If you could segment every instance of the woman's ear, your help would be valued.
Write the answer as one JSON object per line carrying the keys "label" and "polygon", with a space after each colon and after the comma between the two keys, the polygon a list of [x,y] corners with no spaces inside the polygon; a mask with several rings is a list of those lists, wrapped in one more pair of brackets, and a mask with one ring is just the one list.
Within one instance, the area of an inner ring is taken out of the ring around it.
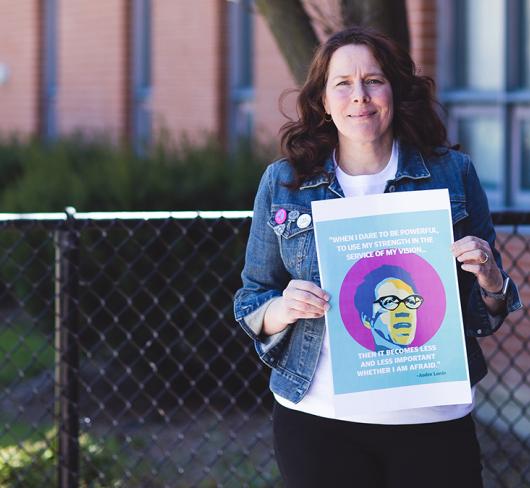
{"label": "woman's ear", "polygon": [[362,313],[361,314],[361,320],[363,324],[366,328],[371,329],[371,323],[370,319],[366,314]]}
{"label": "woman's ear", "polygon": [[330,114],[330,112],[328,108],[327,99],[325,93],[324,93],[322,97],[322,103],[324,110],[325,114],[328,115]]}

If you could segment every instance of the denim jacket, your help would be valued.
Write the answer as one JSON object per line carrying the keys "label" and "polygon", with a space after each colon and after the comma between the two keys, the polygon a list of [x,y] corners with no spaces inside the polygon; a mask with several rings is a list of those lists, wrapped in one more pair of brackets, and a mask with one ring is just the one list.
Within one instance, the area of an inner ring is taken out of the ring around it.
{"label": "denim jacket", "polygon": [[[296,225],[297,216],[311,213],[311,201],[345,197],[335,175],[334,163],[330,157],[326,162],[322,173],[303,182],[299,189],[291,190],[281,183],[291,183],[294,170],[286,160],[281,160],[270,165],[264,173],[257,192],[242,278],[243,286],[236,292],[234,308],[236,320],[254,341],[257,352],[262,361],[272,368],[270,387],[273,392],[295,403],[299,402],[308,390],[316,369],[324,335],[325,318],[299,320],[278,333],[270,336],[261,333],[264,314],[270,300],[281,295],[291,279],[309,280],[320,286],[320,282],[312,220],[310,225],[302,229]],[[486,197],[469,157],[461,152],[440,150],[437,156],[425,160],[415,148],[400,144],[398,167],[394,180],[388,181],[384,192],[392,192],[448,188],[450,198],[454,237],[455,241],[467,235],[479,237],[489,242],[497,265],[502,269],[500,256],[494,246],[495,236]],[[494,317],[489,314],[482,299],[477,281],[473,274],[461,270],[458,265],[458,277],[471,383],[475,384],[486,374],[487,369],[483,355],[476,338],[490,335],[498,329],[508,313],[522,307],[516,285],[510,280],[507,294],[505,311]],[[288,219],[282,224],[275,223],[275,215],[278,209],[286,209]]]}

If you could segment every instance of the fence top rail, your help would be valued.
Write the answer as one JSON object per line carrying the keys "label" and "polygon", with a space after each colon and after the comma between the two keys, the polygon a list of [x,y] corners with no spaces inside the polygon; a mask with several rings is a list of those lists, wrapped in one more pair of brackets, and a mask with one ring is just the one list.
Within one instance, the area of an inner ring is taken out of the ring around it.
{"label": "fence top rail", "polygon": [[108,212],[78,212],[68,209],[64,212],[42,213],[0,213],[0,221],[64,221],[70,218],[77,220],[148,220],[163,219],[192,220],[197,218],[208,219],[239,219],[252,217],[253,211],[130,211]]}
{"label": "fence top rail", "polygon": [[[237,219],[252,218],[253,213],[251,210],[231,211],[132,211],[102,212],[77,212],[71,207],[67,207],[64,212],[38,213],[0,213],[0,222],[31,221],[65,221],[71,219],[79,221],[88,220],[161,220],[165,219],[184,220],[191,220],[199,218],[207,220],[213,220],[222,218],[230,220]],[[491,211],[493,222],[497,225],[530,225],[530,211],[514,210],[508,211]]]}

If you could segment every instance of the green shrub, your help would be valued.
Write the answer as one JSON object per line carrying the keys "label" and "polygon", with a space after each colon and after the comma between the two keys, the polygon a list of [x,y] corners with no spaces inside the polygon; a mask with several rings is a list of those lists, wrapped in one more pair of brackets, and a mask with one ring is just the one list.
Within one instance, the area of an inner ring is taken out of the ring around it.
{"label": "green shrub", "polygon": [[227,154],[213,138],[206,138],[201,144],[193,144],[184,138],[177,145],[161,137],[159,143],[144,157],[137,157],[128,146],[114,145],[104,138],[88,138],[76,135],[45,144],[35,140],[23,143],[16,139],[0,138],[0,212],[60,212],[67,206],[74,206],[77,211],[160,210],[210,210],[247,209],[251,207],[259,178],[266,164],[271,158],[271,150],[257,143],[244,142],[231,154]]}
{"label": "green shrub", "polygon": [[[143,158],[136,156],[129,147],[112,144],[103,137],[89,138],[76,135],[45,144],[36,140],[23,142],[15,138],[0,138],[0,212],[59,212],[72,205],[77,211],[162,210],[238,210],[251,208],[255,191],[266,161],[271,160],[270,151],[262,145],[244,141],[232,154],[227,154],[213,138],[205,138],[203,143],[195,145],[183,138],[177,145],[162,134],[148,155]],[[0,289],[4,283],[17,302],[34,316],[50,307],[49,298],[53,292],[52,274],[49,267],[53,261],[52,231],[33,225],[23,230],[4,228],[0,235]],[[136,252],[135,246],[128,245],[123,250],[127,256]],[[109,252],[104,250],[100,262],[104,264]],[[109,243],[115,241],[113,235],[120,232],[109,234]],[[90,245],[85,238],[83,245]],[[150,235],[148,229],[143,234]]]}
{"label": "green shrub", "polygon": [[[203,362],[218,357],[220,372],[229,367],[217,351],[217,345],[226,342],[227,333],[233,328],[232,295],[240,283],[238,267],[233,265],[243,256],[246,227],[235,238],[230,224],[211,230],[208,222],[199,220],[180,223],[175,221],[139,224],[132,230],[125,225],[102,226],[80,229],[81,252],[79,274],[81,284],[79,302],[81,341],[85,350],[107,351],[109,347],[119,352],[114,369],[120,373],[123,364],[134,364],[134,376],[150,378],[144,382],[146,391],[157,391],[171,383],[174,391],[187,391],[189,379],[201,374]],[[0,185],[0,212],[60,212],[67,206],[74,206],[79,211],[154,210],[238,210],[251,208],[258,181],[266,161],[273,159],[263,147],[249,143],[243,144],[229,156],[211,138],[199,146],[184,140],[177,145],[163,140],[144,158],[136,157],[128,148],[114,146],[102,139],[86,139],[76,136],[45,145],[33,140],[24,144],[14,140],[0,142],[0,171],[8,167],[9,184]],[[1,229],[0,238],[0,279],[19,305],[29,312],[43,330],[50,330],[53,320],[53,229],[29,224],[23,227]],[[203,395],[216,386],[209,377],[202,375],[196,386]],[[232,341],[224,352],[224,357],[239,357],[241,352]],[[175,358],[188,358],[185,371],[175,375]],[[159,368],[155,377],[151,372],[152,363]],[[232,388],[238,391],[241,387],[239,378]],[[220,250],[219,243],[230,242]],[[207,329],[209,340],[202,338]],[[231,386],[227,379],[225,389]]]}

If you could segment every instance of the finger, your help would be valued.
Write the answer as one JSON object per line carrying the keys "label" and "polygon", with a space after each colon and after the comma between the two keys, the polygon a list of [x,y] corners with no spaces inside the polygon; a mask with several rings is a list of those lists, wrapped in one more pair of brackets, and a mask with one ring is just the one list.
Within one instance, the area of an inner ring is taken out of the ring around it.
{"label": "finger", "polygon": [[462,267],[462,270],[472,273],[477,276],[480,273],[481,269],[481,265],[473,264],[462,264],[461,269]]}
{"label": "finger", "polygon": [[[301,302],[294,300],[286,300],[285,304],[287,309],[287,314],[291,320],[296,320],[302,318],[315,318],[322,317],[326,310],[318,307],[315,307],[309,303]],[[329,308],[329,305],[326,306]]]}
{"label": "finger", "polygon": [[304,319],[314,319],[321,318],[324,316],[324,312],[317,313],[305,312],[296,312],[298,313],[293,313],[293,315],[291,319],[291,322],[296,322],[297,320]]}
{"label": "finger", "polygon": [[473,236],[467,236],[454,242],[451,248],[452,253],[457,257],[462,254],[466,252],[472,251],[476,249],[489,249],[489,244],[485,241],[481,239],[477,238]]}
{"label": "finger", "polygon": [[[306,295],[313,298],[307,300],[301,299],[291,296],[286,296],[286,304],[291,308],[301,311],[315,311],[313,312],[326,311],[329,307],[329,303],[319,299],[310,294]],[[305,293],[304,291],[299,293]]]}
{"label": "finger", "polygon": [[321,288],[314,283],[310,281],[304,280],[291,280],[286,288],[293,288],[311,293],[316,296],[324,300],[329,300],[329,294],[327,293]]}
{"label": "finger", "polygon": [[292,288],[284,290],[283,296],[288,300],[289,307],[303,311],[307,310],[322,311],[320,312],[326,311],[329,306],[328,302],[318,297],[312,293],[302,290]]}
{"label": "finger", "polygon": [[463,246],[469,245],[471,243],[475,241],[475,237],[473,236],[466,236],[462,238],[455,241],[452,245],[453,248],[459,248]]}
{"label": "finger", "polygon": [[291,281],[292,285],[287,287],[291,290],[298,292],[303,292],[307,296],[312,295],[320,300],[327,301],[329,300],[329,294],[327,293],[321,288],[310,281],[298,280]]}
{"label": "finger", "polygon": [[480,286],[485,289],[496,292],[502,288],[503,280],[502,275],[498,269],[494,270],[490,270],[490,272],[484,272],[484,265],[468,264],[464,264],[460,267],[465,271],[467,271],[475,275]]}
{"label": "finger", "polygon": [[299,308],[291,308],[290,313],[297,318],[303,318],[322,317],[326,312],[326,310],[305,306],[300,306]]}
{"label": "finger", "polygon": [[461,245],[465,245],[471,242],[483,242],[481,243],[487,242],[482,239],[476,236],[471,235],[467,235],[455,241],[454,242],[453,244],[458,246]]}
{"label": "finger", "polygon": [[312,282],[303,280],[291,280],[284,291],[300,291],[311,294],[320,299],[326,301],[328,301],[330,297],[329,294]]}
{"label": "finger", "polygon": [[451,247],[456,250],[460,250],[464,251],[469,250],[480,247],[481,248],[485,247],[489,247],[488,242],[475,236],[466,236],[454,242]]}
{"label": "finger", "polygon": [[311,293],[306,292],[304,291],[296,290],[285,294],[284,299],[288,305],[288,306],[297,310],[310,310],[314,309],[319,310],[324,310],[329,307],[329,303],[316,297]]}
{"label": "finger", "polygon": [[456,257],[459,262],[471,264],[485,265],[489,261],[490,257],[486,251],[482,249],[476,249],[465,252]]}

